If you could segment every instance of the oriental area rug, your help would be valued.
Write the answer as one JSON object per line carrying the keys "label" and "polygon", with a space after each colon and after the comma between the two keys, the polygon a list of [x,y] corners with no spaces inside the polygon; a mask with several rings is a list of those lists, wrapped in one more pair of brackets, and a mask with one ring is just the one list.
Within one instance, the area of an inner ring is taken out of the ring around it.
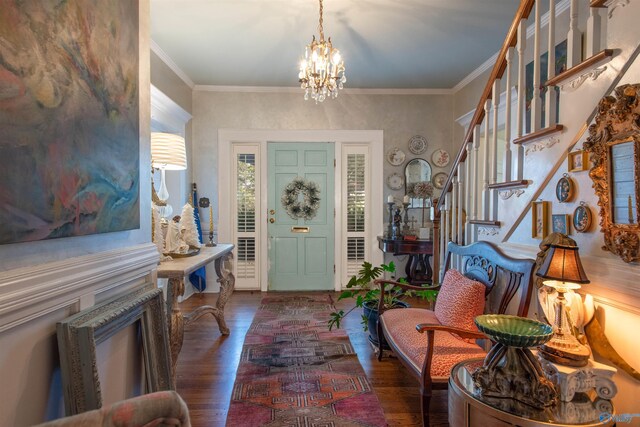
{"label": "oriental area rug", "polygon": [[387,425],[379,402],[359,362],[345,331],[341,329],[329,331],[327,325],[329,314],[334,309],[330,295],[299,296],[284,295],[264,297],[245,339],[227,417],[226,426],[265,426],[318,427],[383,426]]}

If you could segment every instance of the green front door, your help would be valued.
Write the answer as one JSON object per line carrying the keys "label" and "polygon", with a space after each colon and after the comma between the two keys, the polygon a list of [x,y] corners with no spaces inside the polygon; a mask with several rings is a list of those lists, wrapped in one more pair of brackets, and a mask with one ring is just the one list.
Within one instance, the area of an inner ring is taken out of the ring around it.
{"label": "green front door", "polygon": [[[269,290],[287,291],[302,290],[333,290],[334,272],[334,143],[268,143],[268,228]],[[305,202],[305,196],[314,192],[313,186],[308,183],[315,183],[319,200],[315,209]],[[297,211],[294,204],[303,209],[308,207],[306,213]],[[287,195],[288,205],[283,200],[283,195]],[[298,188],[294,188],[293,182],[299,182]]]}

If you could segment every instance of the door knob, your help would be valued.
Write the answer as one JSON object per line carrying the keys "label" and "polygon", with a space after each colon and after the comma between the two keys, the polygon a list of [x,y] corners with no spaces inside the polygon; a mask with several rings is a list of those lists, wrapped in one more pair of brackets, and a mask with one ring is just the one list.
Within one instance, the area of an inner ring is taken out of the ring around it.
{"label": "door knob", "polygon": [[275,213],[275,210],[273,209],[272,209],[268,212],[272,215],[276,214]]}
{"label": "door knob", "polygon": [[275,219],[274,218],[270,218],[269,221],[270,223],[274,223],[275,221]]}

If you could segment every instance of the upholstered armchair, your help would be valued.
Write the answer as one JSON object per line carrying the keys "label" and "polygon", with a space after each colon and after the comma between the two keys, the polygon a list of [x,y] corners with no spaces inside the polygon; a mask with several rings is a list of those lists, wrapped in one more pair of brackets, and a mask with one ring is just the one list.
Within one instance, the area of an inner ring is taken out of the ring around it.
{"label": "upholstered armchair", "polygon": [[[436,302],[434,310],[419,308],[384,309],[381,303],[379,310],[378,334],[380,343],[378,357],[381,361],[383,337],[403,365],[420,381],[421,405],[424,425],[429,426],[429,406],[433,389],[446,389],[452,368],[461,361],[486,356],[486,350],[475,340],[487,338],[475,327],[474,318],[483,313],[506,313],[526,316],[531,296],[531,280],[534,260],[519,260],[508,257],[487,242],[478,242],[468,246],[460,246],[449,242],[445,263],[445,273]],[[383,295],[387,288],[397,286],[407,290],[419,290],[423,288],[383,279],[375,281]],[[456,257],[455,261],[461,270],[450,269],[452,257]]]}
{"label": "upholstered armchair", "polygon": [[95,426],[112,427],[191,427],[187,405],[175,391],[160,391],[121,401],[105,407],[41,424],[36,427],[91,427]]}

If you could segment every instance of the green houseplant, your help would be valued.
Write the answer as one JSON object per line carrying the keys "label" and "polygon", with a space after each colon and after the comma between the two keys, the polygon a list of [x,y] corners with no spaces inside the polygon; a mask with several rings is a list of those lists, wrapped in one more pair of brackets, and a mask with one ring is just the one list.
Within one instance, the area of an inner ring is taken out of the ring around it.
{"label": "green houseplant", "polygon": [[[338,300],[351,298],[355,300],[354,306],[347,310],[337,310],[331,313],[328,323],[329,331],[334,327],[340,328],[342,320],[350,313],[357,308],[363,308],[362,319],[361,323],[365,332],[369,331],[369,340],[378,345],[377,328],[378,310],[380,299],[380,289],[373,286],[373,281],[382,276],[385,272],[394,273],[396,270],[393,262],[374,267],[371,263],[365,261],[357,275],[352,276]],[[430,301],[434,301],[438,292],[432,289],[418,290],[404,290],[397,285],[385,291],[383,297],[383,309],[408,307],[407,303],[402,299],[414,296]],[[407,284],[403,278],[398,282]]]}

